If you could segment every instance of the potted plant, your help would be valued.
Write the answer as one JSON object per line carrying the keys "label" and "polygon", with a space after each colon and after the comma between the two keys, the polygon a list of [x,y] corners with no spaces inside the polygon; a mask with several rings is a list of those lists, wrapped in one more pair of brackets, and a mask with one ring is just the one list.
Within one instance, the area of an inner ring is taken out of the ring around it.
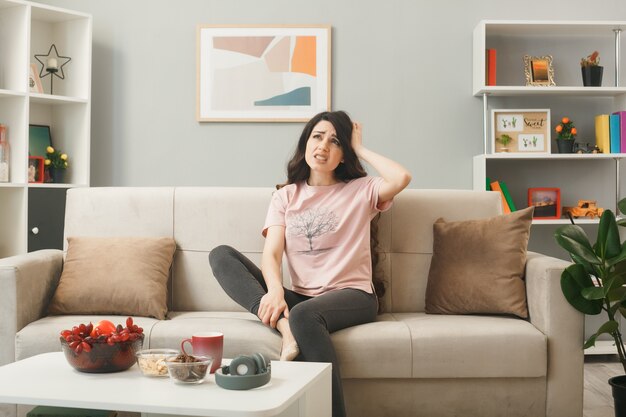
{"label": "potted plant", "polygon": [[503,134],[498,138],[495,140],[502,144],[503,147],[499,149],[502,152],[508,152],[509,150],[507,146],[513,139],[512,137],[506,134]]}
{"label": "potted plant", "polygon": [[601,86],[602,82],[603,67],[599,65],[599,55],[598,51],[594,51],[594,52],[586,57],[581,59],[581,68],[584,86]]}
{"label": "potted plant", "polygon": [[[605,312],[608,320],[600,326],[596,332],[584,342],[584,349],[594,346],[598,337],[604,333],[612,336],[625,374],[609,379],[613,392],[616,416],[626,416],[626,353],[617,319],[619,315],[626,316],[626,242],[620,242],[618,226],[626,226],[626,219],[617,220],[611,210],[605,210],[600,219],[597,240],[593,246],[583,230],[579,225],[572,224],[559,227],[555,232],[555,239],[571,256],[573,263],[564,270],[561,276],[561,288],[566,299],[575,308],[584,314],[595,315]],[[626,213],[626,198],[618,202],[619,212]]]}
{"label": "potted plant", "polygon": [[577,130],[574,126],[573,121],[567,117],[563,117],[560,122],[555,128],[557,135],[556,141],[559,153],[573,153],[574,143],[577,132]]}
{"label": "potted plant", "polygon": [[65,171],[68,167],[68,155],[60,151],[56,150],[51,146],[46,147],[46,158],[44,164],[49,174],[50,182],[57,183],[63,183],[64,181]]}

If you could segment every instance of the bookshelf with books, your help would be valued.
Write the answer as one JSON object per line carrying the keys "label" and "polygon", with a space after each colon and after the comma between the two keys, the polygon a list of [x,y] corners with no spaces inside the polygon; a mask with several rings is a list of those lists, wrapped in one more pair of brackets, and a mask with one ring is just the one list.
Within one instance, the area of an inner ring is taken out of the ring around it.
{"label": "bookshelf with books", "polygon": [[[559,188],[562,206],[576,206],[580,200],[594,200],[598,206],[618,213],[617,202],[626,195],[626,147],[622,145],[622,128],[626,133],[626,118],[622,118],[626,109],[626,75],[618,69],[626,67],[626,52],[621,41],[626,27],[626,21],[577,21],[483,20],[478,23],[473,32],[473,95],[482,100],[483,112],[482,152],[473,158],[473,188],[485,191],[487,179],[505,184],[516,209],[528,207],[528,190],[532,188]],[[492,113],[493,109],[549,109],[549,127],[551,138],[547,153],[508,152],[496,152],[492,136]],[[597,115],[607,115],[608,151],[604,153],[557,153],[554,128],[565,115],[576,121],[577,135],[576,141],[587,151],[596,146],[596,119]],[[566,217],[555,219],[534,219],[528,249],[567,260],[567,254],[556,244],[553,235],[557,226],[571,222]],[[555,86],[527,85],[524,55],[535,57],[551,56]],[[598,51],[604,71],[602,87],[583,87],[580,61],[594,51]],[[594,241],[597,233],[598,218],[582,218],[574,219]],[[614,113],[619,116],[619,152],[614,141],[612,154],[610,145],[611,117]],[[489,50],[495,50],[497,74],[495,85],[489,85]]]}

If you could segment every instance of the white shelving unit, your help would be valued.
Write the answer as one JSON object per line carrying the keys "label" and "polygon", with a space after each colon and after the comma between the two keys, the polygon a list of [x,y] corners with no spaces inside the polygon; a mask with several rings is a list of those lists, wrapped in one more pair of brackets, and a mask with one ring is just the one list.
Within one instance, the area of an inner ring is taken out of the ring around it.
{"label": "white shelving unit", "polygon": [[[597,200],[599,206],[617,212],[617,201],[626,195],[626,183],[624,179],[626,154],[557,154],[553,129],[564,115],[574,121],[579,133],[576,141],[593,145],[595,141],[594,117],[598,114],[606,114],[626,109],[626,79],[619,68],[626,68],[626,54],[622,47],[626,21],[505,21],[483,20],[475,27],[473,37],[473,94],[483,101],[483,153],[475,156],[473,162],[473,185],[475,190],[484,190],[487,178],[505,181],[518,208],[527,206],[527,189],[533,187],[557,187],[561,189],[561,206],[574,206],[580,198]],[[551,116],[550,127],[552,134],[551,155],[491,153],[491,109],[533,109],[549,108]],[[552,55],[556,86],[549,87],[525,86],[523,55],[539,56]],[[529,249],[562,257],[566,253],[551,248],[558,248],[553,237],[554,228],[569,223],[568,219],[534,220]],[[604,67],[602,87],[583,87],[579,60],[594,51],[599,51],[601,63]],[[489,47],[497,50],[497,86],[485,86],[486,51]],[[615,348],[610,341],[599,341],[597,348],[587,350],[585,354],[604,354],[615,353]],[[597,229],[598,219],[575,219],[576,223],[582,226],[593,239]],[[586,317],[587,328],[594,331],[604,318]]]}
{"label": "white shelving unit", "polygon": [[[473,188],[483,190],[487,177],[505,181],[512,193],[517,206],[527,206],[526,188],[543,186],[561,188],[562,206],[575,205],[578,199],[596,199],[601,207],[616,210],[616,203],[624,194],[623,173],[620,169],[626,154],[555,154],[556,144],[552,139],[552,154],[546,155],[491,153],[491,129],[490,110],[494,108],[551,108],[551,130],[565,114],[574,120],[579,131],[578,141],[595,144],[594,115],[626,109],[626,91],[619,69],[626,64],[621,48],[621,39],[626,28],[626,21],[498,21],[486,20],[480,22],[474,30],[473,77],[473,94],[483,100],[483,153],[474,158]],[[525,86],[523,58],[525,54],[537,56],[552,55],[556,86],[550,87]],[[597,49],[604,67],[603,87],[583,87],[579,60]],[[485,86],[486,48],[494,48],[497,52],[497,86]],[[546,225],[567,223],[567,220],[541,220],[533,223]],[[597,220],[577,219],[578,224],[594,224]]]}
{"label": "white shelving unit", "polygon": [[[29,190],[45,188],[53,189],[89,186],[90,158],[91,59],[92,51],[92,19],[90,15],[31,2],[18,0],[0,0],[0,49],[4,58],[0,61],[0,123],[7,125],[11,154],[9,183],[0,183],[0,258],[27,252],[28,238]],[[68,154],[70,165],[66,174],[67,184],[50,184],[28,183],[28,124],[50,125],[53,146]],[[59,54],[71,57],[71,62],[63,67],[65,79],[55,78],[54,83],[54,95],[50,94],[49,76],[42,79],[44,93],[31,93],[28,87],[28,76],[31,63],[41,65],[34,59],[34,54],[46,54],[52,44],[56,45]]]}

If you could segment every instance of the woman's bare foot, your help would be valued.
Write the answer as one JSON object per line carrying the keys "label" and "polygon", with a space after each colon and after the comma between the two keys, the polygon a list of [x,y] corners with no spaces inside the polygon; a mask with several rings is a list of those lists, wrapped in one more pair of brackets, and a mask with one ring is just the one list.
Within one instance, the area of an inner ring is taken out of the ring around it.
{"label": "woman's bare foot", "polygon": [[295,359],[300,352],[299,347],[290,329],[288,319],[282,317],[277,323],[276,329],[282,334],[282,343],[280,361],[291,361]]}
{"label": "woman's bare foot", "polygon": [[295,359],[300,353],[298,344],[294,341],[291,343],[285,343],[284,338],[282,346],[280,360],[283,361],[291,361]]}

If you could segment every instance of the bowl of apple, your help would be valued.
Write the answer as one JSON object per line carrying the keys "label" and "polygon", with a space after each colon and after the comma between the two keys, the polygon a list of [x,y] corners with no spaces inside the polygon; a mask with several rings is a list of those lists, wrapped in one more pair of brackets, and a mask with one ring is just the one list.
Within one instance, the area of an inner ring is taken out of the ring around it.
{"label": "bowl of apple", "polygon": [[92,323],[75,325],[71,330],[63,330],[60,334],[60,340],[62,349],[69,364],[78,371],[90,373],[106,373],[123,371],[134,365],[136,361],[136,352],[142,349],[144,337],[143,329],[135,324],[132,318],[128,316],[125,328],[120,324],[116,325],[108,320],[103,320],[93,325]]}

